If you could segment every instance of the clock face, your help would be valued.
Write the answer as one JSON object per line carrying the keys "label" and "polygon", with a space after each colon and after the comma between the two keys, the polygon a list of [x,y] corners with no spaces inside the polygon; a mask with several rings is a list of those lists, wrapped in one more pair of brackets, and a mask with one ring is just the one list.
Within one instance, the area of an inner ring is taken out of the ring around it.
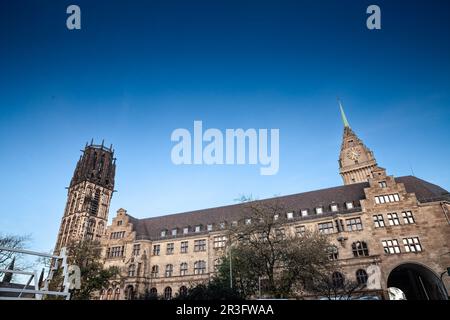
{"label": "clock face", "polygon": [[352,160],[357,160],[360,156],[361,154],[359,150],[357,149],[359,148],[352,147],[347,153],[347,157]]}

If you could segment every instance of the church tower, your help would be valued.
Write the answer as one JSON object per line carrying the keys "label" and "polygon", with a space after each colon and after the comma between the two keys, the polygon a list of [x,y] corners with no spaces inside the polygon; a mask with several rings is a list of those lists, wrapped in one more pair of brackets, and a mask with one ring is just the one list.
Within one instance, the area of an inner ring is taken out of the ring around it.
{"label": "church tower", "polygon": [[104,233],[107,223],[110,203],[114,190],[115,164],[114,152],[112,145],[108,148],[103,145],[94,145],[92,140],[89,145],[87,144],[78,162],[68,189],[68,195],[66,205],[59,232],[55,252],[58,253],[61,248],[65,246],[72,240],[81,240],[85,239],[94,240],[99,240]]}
{"label": "church tower", "polygon": [[372,151],[364,145],[364,144],[353,131],[350,127],[342,106],[341,102],[339,101],[340,110],[344,126],[344,131],[339,160],[340,173],[343,179],[344,184],[346,185],[355,183],[366,182],[373,177],[373,171],[378,168],[377,163]]}

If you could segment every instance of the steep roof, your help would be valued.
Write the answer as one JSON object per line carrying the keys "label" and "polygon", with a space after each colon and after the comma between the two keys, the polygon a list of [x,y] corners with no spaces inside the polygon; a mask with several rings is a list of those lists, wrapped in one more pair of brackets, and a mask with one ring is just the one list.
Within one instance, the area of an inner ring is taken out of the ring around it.
{"label": "steep roof", "polygon": [[[228,222],[237,221],[245,218],[245,203],[225,206],[205,209],[187,212],[142,219],[138,219],[130,216],[133,227],[136,232],[137,238],[141,238],[153,239],[160,238],[160,232],[165,229],[170,230],[177,227],[180,235],[183,227],[191,227],[199,225],[205,226],[209,224],[217,225],[222,222]],[[338,205],[340,211],[356,211],[360,206],[360,200],[365,199],[364,188],[369,187],[369,183],[365,182],[306,192],[284,196],[261,200],[261,202],[278,201],[283,204],[286,209],[293,211],[295,217],[299,217],[301,209],[308,209],[310,214],[314,214],[313,210],[318,207],[323,207],[324,214],[331,212],[330,205],[334,203]],[[407,192],[416,194],[417,199],[422,202],[433,200],[450,199],[450,194],[445,189],[418,178],[411,176],[405,176],[394,179],[399,183],[404,183]],[[345,202],[353,202],[355,209],[351,210],[345,210]]]}

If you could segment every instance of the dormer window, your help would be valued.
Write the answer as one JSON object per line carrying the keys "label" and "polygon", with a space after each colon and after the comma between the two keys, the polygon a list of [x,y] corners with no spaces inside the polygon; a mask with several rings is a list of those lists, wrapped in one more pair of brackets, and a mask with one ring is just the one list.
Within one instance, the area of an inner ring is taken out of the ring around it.
{"label": "dormer window", "polygon": [[172,236],[176,236],[177,234],[177,228],[173,228],[175,229],[172,229],[171,234]]}
{"label": "dormer window", "polygon": [[277,214],[275,214],[274,217],[274,221],[278,220],[279,219],[279,215]]}
{"label": "dormer window", "polygon": [[184,227],[183,230],[183,234],[188,234],[189,232],[189,227]]}
{"label": "dormer window", "polygon": [[162,230],[161,233],[161,237],[166,237],[167,233],[167,230]]}
{"label": "dormer window", "polygon": [[237,226],[238,224],[238,222],[236,221],[232,221],[232,226]]}
{"label": "dormer window", "polygon": [[352,202],[346,202],[346,207],[349,211],[349,209],[353,209],[354,207]]}
{"label": "dormer window", "polygon": [[246,219],[245,220],[245,224],[247,225],[251,224],[251,220],[252,219],[248,218]]}
{"label": "dormer window", "polygon": [[288,212],[287,215],[287,219],[293,219],[293,212]]}
{"label": "dormer window", "polygon": [[302,209],[301,212],[301,216],[303,217],[307,217],[308,215],[308,210],[306,209]]}
{"label": "dormer window", "polygon": [[207,231],[212,231],[213,227],[213,225],[212,224],[208,224],[207,227]]}
{"label": "dormer window", "polygon": [[202,226],[199,225],[195,226],[195,232],[197,232],[197,233],[201,231],[201,227]]}
{"label": "dormer window", "polygon": [[221,222],[219,225],[220,229],[224,229],[225,227],[225,222]]}
{"label": "dormer window", "polygon": [[323,208],[322,207],[318,207],[314,210],[316,210],[316,214],[322,214],[323,212]]}
{"label": "dormer window", "polygon": [[338,205],[336,204],[332,204],[331,207],[331,211],[333,212],[337,212],[338,210]]}

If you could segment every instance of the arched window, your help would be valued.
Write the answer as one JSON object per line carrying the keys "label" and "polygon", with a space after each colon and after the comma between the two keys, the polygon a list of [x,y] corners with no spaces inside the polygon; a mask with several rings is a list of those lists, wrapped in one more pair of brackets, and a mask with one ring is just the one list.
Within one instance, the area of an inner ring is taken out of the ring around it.
{"label": "arched window", "polygon": [[356,275],[357,283],[360,285],[365,285],[367,283],[368,277],[366,270],[360,269],[356,271]]}
{"label": "arched window", "polygon": [[158,291],[157,293],[157,288],[153,287],[150,289],[150,295],[153,297],[157,297]]}
{"label": "arched window", "polygon": [[179,290],[180,297],[181,296],[186,296],[187,294],[187,287],[185,286],[181,286]]}
{"label": "arched window", "polygon": [[136,266],[135,264],[131,264],[128,269],[128,277],[135,277]]}
{"label": "arched window", "polygon": [[100,292],[100,295],[99,300],[104,300],[105,298],[105,291],[103,288]]}
{"label": "arched window", "polygon": [[338,252],[339,254],[337,246],[333,245],[331,246],[329,246],[327,250],[328,250],[328,256],[330,260],[337,260],[338,258]]}
{"label": "arched window", "polygon": [[183,276],[187,275],[188,269],[188,264],[185,262],[184,262],[180,264],[180,275]]}
{"label": "arched window", "polygon": [[164,297],[167,301],[168,300],[172,298],[172,288],[170,287],[166,287],[164,290]]}
{"label": "arched window", "polygon": [[133,300],[134,298],[134,291],[133,286],[129,285],[126,289],[126,299],[129,300]]}
{"label": "arched window", "polygon": [[171,277],[173,274],[173,266],[172,264],[168,264],[167,266],[166,264],[165,277]]}
{"label": "arched window", "polygon": [[109,290],[108,288],[107,294],[107,298],[105,299],[109,300],[112,300],[113,290],[111,287]]}
{"label": "arched window", "polygon": [[369,256],[369,251],[366,242],[361,241],[357,241],[352,243],[352,250],[354,257],[365,256]]}
{"label": "arched window", "polygon": [[199,275],[197,274],[202,274],[206,273],[206,262],[202,260],[201,260],[194,262],[194,274]]}
{"label": "arched window", "polygon": [[114,300],[119,300],[120,294],[120,289],[118,286],[115,290],[114,295]]}
{"label": "arched window", "polygon": [[338,288],[342,288],[344,285],[344,276],[339,272],[334,272],[332,275],[332,282],[334,287]]}

